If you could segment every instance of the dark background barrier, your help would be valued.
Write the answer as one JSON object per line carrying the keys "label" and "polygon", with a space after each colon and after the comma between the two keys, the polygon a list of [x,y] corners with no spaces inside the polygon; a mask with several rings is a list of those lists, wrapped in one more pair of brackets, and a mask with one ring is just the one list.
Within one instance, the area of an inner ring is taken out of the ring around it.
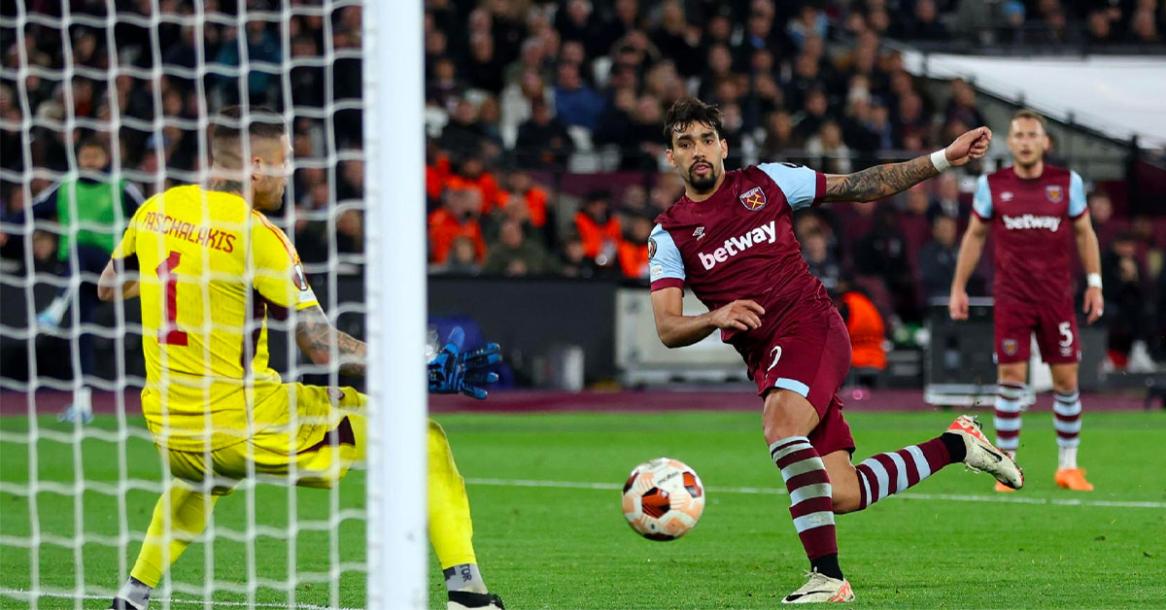
{"label": "dark background barrier", "polygon": [[[507,386],[560,386],[563,360],[557,356],[572,345],[583,351],[583,380],[590,384],[616,378],[615,326],[617,282],[558,278],[520,279],[432,276],[428,285],[428,311],[431,322],[463,324],[471,336],[502,343],[509,368],[504,378]],[[70,330],[68,323],[55,332],[29,337],[26,293],[24,287],[0,281],[0,383],[9,388],[18,388],[32,376],[31,363],[41,380],[57,380],[59,384],[71,379]],[[932,349],[925,353],[926,377],[908,385],[965,384],[994,385],[996,368],[992,360],[992,320],[990,307],[973,307],[968,322],[950,322],[944,308],[933,308],[928,318]],[[125,303],[125,333],[116,332],[114,305],[103,305],[98,316],[97,377],[110,383],[121,374],[134,386],[144,375],[139,333],[134,330],[140,320],[137,300]],[[325,278],[312,278],[318,297],[335,315],[337,327],[359,338],[364,336],[363,285],[359,276],[337,276],[335,307]],[[1105,342],[1104,329],[1081,325],[1083,356],[1080,381],[1083,390],[1102,389],[1106,384],[1101,367]],[[269,349],[273,368],[286,374],[289,361],[300,356],[279,322],[269,325]],[[53,298],[53,287],[43,283],[33,286],[34,304],[41,309]],[[327,376],[303,375],[305,383],[327,383]],[[124,342],[125,359],[119,358],[118,341]],[[30,347],[34,347],[35,362],[28,357]],[[359,379],[343,381],[359,386]],[[396,315],[391,310],[376,315]]]}
{"label": "dark background barrier", "polygon": [[[455,321],[478,331],[478,335],[502,344],[512,372],[509,381],[519,385],[555,379],[555,355],[568,345],[582,348],[585,381],[592,383],[616,376],[614,350],[615,294],[618,282],[556,278],[505,280],[470,277],[430,276],[427,305],[431,321]],[[26,383],[33,373],[30,364],[35,364],[35,374],[44,380],[71,380],[70,329],[71,311],[59,330],[30,337],[28,303],[24,287],[0,281],[0,381],[7,387],[19,387],[10,382]],[[134,330],[141,320],[137,299],[125,303],[125,333],[115,331],[116,310],[112,304],[101,306],[98,317],[97,378],[111,382],[119,377],[118,341],[125,341],[124,375],[132,382],[145,376],[139,334]],[[322,278],[312,278],[317,295],[326,308],[334,310],[337,327],[357,337],[364,337],[363,280],[358,276],[339,276],[336,280],[336,307],[332,308],[329,283]],[[298,356],[281,324],[274,322],[269,325],[269,349],[273,368],[286,374],[289,360]],[[40,282],[33,287],[34,306],[41,310],[53,299],[54,287]],[[305,375],[305,382],[322,382],[326,377]],[[29,358],[30,347],[35,355],[35,363]],[[376,315],[395,315],[390,310]]]}

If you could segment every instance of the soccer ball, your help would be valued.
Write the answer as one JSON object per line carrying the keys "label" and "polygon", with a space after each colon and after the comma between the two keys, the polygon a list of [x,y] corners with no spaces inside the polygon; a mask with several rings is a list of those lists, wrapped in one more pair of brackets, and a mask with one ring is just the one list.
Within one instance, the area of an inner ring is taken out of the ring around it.
{"label": "soccer ball", "polygon": [[679,460],[668,458],[658,458],[637,466],[632,470],[623,488],[622,509],[629,524],[637,533],[651,540],[664,541],[673,540],[684,535],[696,525],[703,511],[705,503],[705,492],[702,482],[694,470]]}

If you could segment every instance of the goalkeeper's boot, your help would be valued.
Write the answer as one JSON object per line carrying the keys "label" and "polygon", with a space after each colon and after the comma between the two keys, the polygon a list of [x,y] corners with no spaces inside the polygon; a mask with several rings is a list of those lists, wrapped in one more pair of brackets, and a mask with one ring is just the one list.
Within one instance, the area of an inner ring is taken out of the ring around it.
{"label": "goalkeeper's boot", "polygon": [[947,432],[961,436],[964,440],[966,451],[964,462],[965,466],[973,471],[986,472],[993,475],[998,482],[1013,489],[1020,489],[1023,485],[1023,471],[1006,452],[995,447],[982,432],[980,424],[973,416],[961,415],[948,427]]}
{"label": "goalkeeper's boot", "polygon": [[116,596],[111,603],[110,610],[147,610],[149,602],[151,588],[135,578],[131,576],[127,582],[120,588]]}
{"label": "goalkeeper's boot", "polygon": [[786,596],[782,601],[783,604],[843,603],[854,601],[855,596],[848,580],[832,578],[816,571],[807,574],[808,580],[803,586]]}
{"label": "goalkeeper's boot", "polygon": [[504,610],[504,606],[501,599],[498,595],[490,593],[477,593],[466,591],[450,591],[448,594],[448,603],[447,610],[487,609],[494,610]]}

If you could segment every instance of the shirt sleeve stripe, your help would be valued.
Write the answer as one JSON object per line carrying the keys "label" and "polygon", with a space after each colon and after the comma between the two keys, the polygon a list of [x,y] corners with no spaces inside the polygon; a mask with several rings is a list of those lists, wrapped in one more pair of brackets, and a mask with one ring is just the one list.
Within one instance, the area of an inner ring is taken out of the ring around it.
{"label": "shirt sleeve stripe", "polygon": [[274,233],[277,239],[283,246],[288,255],[291,263],[299,263],[299,258],[295,250],[288,241],[285,235],[262,214],[258,212],[254,211],[252,213],[270,230]]}
{"label": "shirt sleeve stripe", "polygon": [[684,285],[684,281],[677,278],[666,278],[651,282],[650,290],[653,292],[664,289],[673,287],[683,289]]}

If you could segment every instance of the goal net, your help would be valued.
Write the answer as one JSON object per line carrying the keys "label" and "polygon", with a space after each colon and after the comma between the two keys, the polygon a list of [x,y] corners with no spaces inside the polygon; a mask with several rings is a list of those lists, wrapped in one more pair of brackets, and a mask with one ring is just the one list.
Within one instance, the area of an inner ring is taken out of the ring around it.
{"label": "goal net", "polygon": [[[154,2],[0,2],[0,387],[0,608],[104,607],[128,579],[158,500],[172,477],[142,417],[140,392],[146,380],[139,300],[97,301],[96,281],[139,202],[178,184],[209,184],[209,132],[223,107],[240,105],[243,125],[262,107],[273,110],[288,126],[291,169],[282,208],[267,215],[297,249],[308,281],[334,326],[370,343],[369,382],[342,376],[335,366],[313,365],[300,354],[292,333],[296,318],[249,317],[243,329],[257,333],[266,325],[271,366],[288,382],[359,387],[376,404],[403,375],[417,378],[393,399],[414,401],[402,435],[417,430],[416,444],[404,443],[405,459],[388,452],[395,438],[381,435],[386,415],[370,407],[369,467],[406,480],[409,496],[424,498],[420,450],[424,416],[420,355],[424,334],[424,244],[385,236],[386,211],[365,209],[370,194],[366,138],[370,125],[385,134],[384,117],[367,117],[364,104],[393,95],[392,86],[368,87],[370,32],[384,46],[392,36],[367,23],[371,9],[358,0]],[[259,477],[246,478],[216,504],[206,526],[150,595],[150,607],[382,607],[373,601],[400,590],[372,584],[368,567],[383,571],[399,562],[421,565],[406,573],[414,582],[426,567],[421,529],[421,508],[396,506],[384,486],[364,485],[376,473],[356,468],[331,489],[309,489]],[[416,65],[417,116],[403,123],[418,126],[415,166],[399,166],[396,177],[415,175],[420,202],[420,41],[416,53],[395,53]],[[405,308],[404,322],[365,321],[365,311]],[[395,559],[386,555],[399,532],[419,541]],[[425,604],[424,580],[410,590],[410,605]],[[392,269],[379,262],[391,247],[404,257]],[[392,289],[403,273],[413,289],[403,298]],[[394,366],[399,343],[409,366]],[[416,233],[423,238],[419,203]],[[380,48],[381,61],[395,55]],[[213,334],[212,325],[192,331]],[[142,268],[143,281],[156,270]]]}

